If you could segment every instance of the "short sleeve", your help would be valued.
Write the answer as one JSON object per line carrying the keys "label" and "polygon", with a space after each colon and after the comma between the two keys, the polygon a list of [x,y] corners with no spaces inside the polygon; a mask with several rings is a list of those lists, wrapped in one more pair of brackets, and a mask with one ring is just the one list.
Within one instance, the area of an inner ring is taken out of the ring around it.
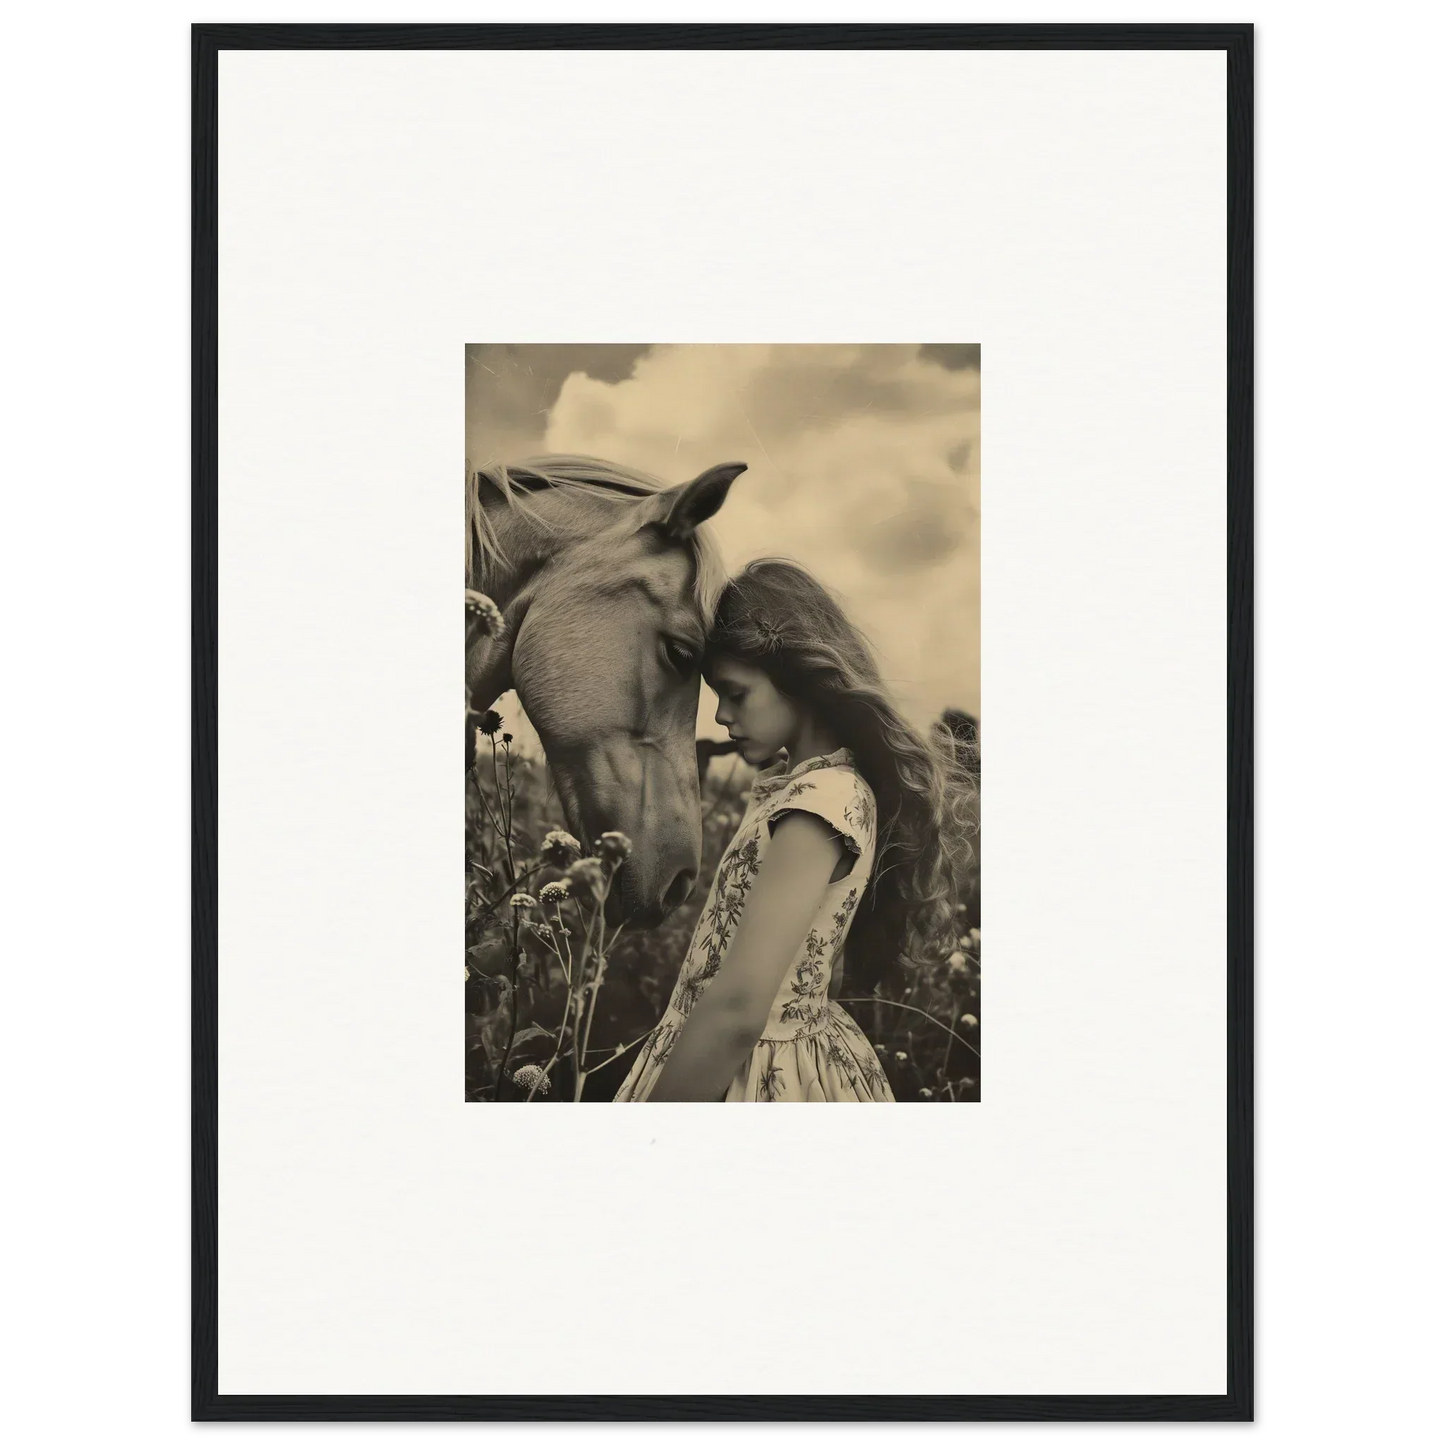
{"label": "short sleeve", "polygon": [[807,812],[823,820],[838,837],[852,857],[853,863],[873,846],[873,813],[871,793],[856,773],[849,769],[828,768],[816,770],[799,778],[783,790],[767,819],[770,835],[782,818],[791,812]]}

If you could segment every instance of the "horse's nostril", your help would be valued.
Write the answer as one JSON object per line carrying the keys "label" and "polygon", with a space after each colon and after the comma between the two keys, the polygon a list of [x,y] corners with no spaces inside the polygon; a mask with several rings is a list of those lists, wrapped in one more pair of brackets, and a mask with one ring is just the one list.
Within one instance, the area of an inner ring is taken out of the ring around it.
{"label": "horse's nostril", "polygon": [[696,881],[696,873],[689,868],[677,874],[668,888],[664,898],[665,906],[670,909],[678,906],[688,897]]}

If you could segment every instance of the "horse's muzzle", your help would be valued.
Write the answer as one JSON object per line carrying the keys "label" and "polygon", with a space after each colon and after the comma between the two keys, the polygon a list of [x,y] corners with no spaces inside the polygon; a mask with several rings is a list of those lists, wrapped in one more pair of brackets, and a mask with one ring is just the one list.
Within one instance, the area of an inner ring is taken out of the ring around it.
{"label": "horse's muzzle", "polygon": [[645,931],[657,927],[690,896],[696,883],[696,871],[688,867],[676,874],[660,900],[640,901],[627,889],[615,889],[608,897],[605,913],[607,923],[614,928],[625,920],[631,930]]}

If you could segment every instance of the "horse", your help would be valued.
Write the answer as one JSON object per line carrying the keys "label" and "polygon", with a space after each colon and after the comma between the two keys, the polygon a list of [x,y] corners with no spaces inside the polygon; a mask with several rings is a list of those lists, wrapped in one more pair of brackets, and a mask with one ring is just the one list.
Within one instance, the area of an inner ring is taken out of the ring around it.
{"label": "horse", "polygon": [[722,463],[679,485],[590,456],[548,455],[513,464],[487,464],[467,476],[467,590],[483,592],[501,609],[503,625],[498,636],[468,636],[465,671],[468,709],[483,713],[507,690],[514,690],[538,735],[570,829],[585,845],[611,829],[627,834],[634,847],[617,872],[607,906],[608,922],[654,927],[692,892],[701,864],[701,817],[695,742],[702,650],[727,573],[720,550],[706,523],[720,508],[745,462]]}

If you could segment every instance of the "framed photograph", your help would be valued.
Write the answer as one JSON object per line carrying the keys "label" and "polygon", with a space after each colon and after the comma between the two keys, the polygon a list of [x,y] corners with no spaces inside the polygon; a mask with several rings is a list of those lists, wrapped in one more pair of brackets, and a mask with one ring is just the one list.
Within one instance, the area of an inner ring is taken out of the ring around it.
{"label": "framed photograph", "polygon": [[[1248,26],[628,25],[194,26],[194,563],[193,1418],[208,1420],[1251,1420],[1252,28]],[[718,1111],[710,1103],[879,1103],[962,1108]],[[536,1105],[671,1104],[643,1111]]]}
{"label": "framed photograph", "polygon": [[[979,346],[962,344],[725,344],[477,345],[467,347],[467,697],[466,1090],[469,1101],[975,1102],[981,1098],[981,983],[979,643]],[[713,1008],[733,983],[771,876],[817,831],[816,879],[786,869],[786,892],[808,902],[764,930],[778,945],[760,966],[746,1045],[694,1056]],[[770,846],[791,813],[783,852]]]}

